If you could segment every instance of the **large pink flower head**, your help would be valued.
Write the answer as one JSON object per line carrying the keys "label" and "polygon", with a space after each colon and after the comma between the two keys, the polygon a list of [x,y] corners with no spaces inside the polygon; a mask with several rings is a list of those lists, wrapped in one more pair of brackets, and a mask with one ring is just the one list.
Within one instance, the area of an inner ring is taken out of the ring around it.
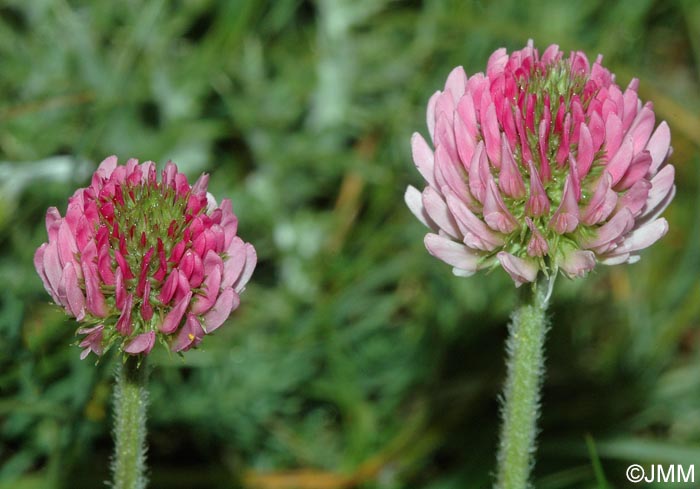
{"label": "large pink flower head", "polygon": [[540,57],[531,40],[525,48],[508,55],[505,49],[498,49],[489,59],[486,72],[467,77],[462,67],[455,68],[447,79],[444,90],[436,92],[428,102],[427,123],[435,150],[416,132],[412,139],[413,160],[427,184],[422,193],[409,185],[405,197],[410,210],[434,232],[425,236],[425,245],[430,253],[452,266],[456,275],[471,275],[477,270],[501,265],[518,285],[534,281],[540,271],[548,276],[561,271],[569,277],[583,276],[599,262],[609,265],[639,260],[638,252],[667,233],[667,221],[659,216],[675,195],[674,168],[665,162],[671,153],[669,126],[663,121],[656,129],[652,103],[642,104],[637,95],[638,80],[634,79],[624,91],[615,82],[614,77],[602,64],[601,56],[591,65],[583,52],[572,52],[566,58],[556,45],[549,46]]}
{"label": "large pink flower head", "polygon": [[204,335],[215,331],[239,304],[239,296],[253,272],[257,259],[254,247],[237,236],[237,221],[230,200],[224,199],[219,206],[207,189],[208,176],[204,173],[192,187],[171,161],[165,166],[159,182],[154,162],[139,163],[132,158],[122,167],[113,155],[103,161],[93,176],[90,187],[78,189],[69,200],[65,217],[54,207],[48,209],[46,216],[48,243],[41,244],[34,256],[35,267],[52,299],[83,325],[77,333],[85,335],[80,343],[83,359],[92,351],[99,356],[112,347],[131,355],[148,354],[158,339],[177,353],[199,345]]}

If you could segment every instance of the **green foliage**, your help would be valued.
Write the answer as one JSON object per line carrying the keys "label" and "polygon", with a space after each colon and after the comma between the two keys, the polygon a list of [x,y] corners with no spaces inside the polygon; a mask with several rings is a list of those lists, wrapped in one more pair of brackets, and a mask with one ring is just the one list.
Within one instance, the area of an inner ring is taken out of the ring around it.
{"label": "green foliage", "polygon": [[658,120],[670,121],[679,193],[667,214],[671,232],[632,266],[599,269],[583,281],[559,280],[552,301],[535,488],[626,487],[624,472],[629,463],[697,463],[700,444],[700,281],[700,6],[697,2],[506,0],[485,1],[291,0],[207,0],[98,2],[57,0],[0,2],[0,338],[0,489],[99,487],[109,474],[112,358],[81,362],[72,335],[76,326],[51,305],[32,266],[33,251],[45,238],[43,212],[54,204],[63,212],[68,198],[106,155],[175,162],[194,179],[202,170],[211,173],[211,190],[218,198],[231,197],[240,220],[240,234],[257,247],[260,264],[232,319],[183,360],[159,351],[152,359],[149,455],[152,488],[453,488],[490,486],[493,481],[506,325],[517,295],[502,270],[468,279],[452,277],[449,267],[429,257],[422,244],[423,230],[402,204],[404,187],[421,179],[410,162],[409,137],[414,130],[425,134],[425,103],[455,65],[463,64],[469,74],[483,70],[488,56],[497,47],[520,48],[531,36],[540,48],[556,41],[564,50],[581,49],[593,57],[600,51],[622,85],[639,76],[641,98],[654,101]]}

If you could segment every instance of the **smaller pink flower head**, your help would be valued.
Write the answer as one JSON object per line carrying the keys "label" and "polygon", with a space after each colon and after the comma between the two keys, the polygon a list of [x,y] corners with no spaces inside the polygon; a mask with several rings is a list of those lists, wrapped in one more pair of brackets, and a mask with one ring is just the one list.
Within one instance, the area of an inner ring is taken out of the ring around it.
{"label": "smaller pink flower head", "polygon": [[560,271],[571,278],[584,275],[599,262],[609,265],[639,260],[639,252],[661,238],[668,230],[666,219],[659,217],[675,196],[674,167],[666,162],[671,153],[669,125],[662,121],[656,128],[652,103],[642,104],[637,95],[638,80],[634,79],[624,91],[615,83],[614,75],[602,66],[601,55],[591,65],[583,52],[572,52],[566,58],[556,45],[549,46],[541,56],[530,41],[525,49],[509,54],[501,48],[491,55],[485,72],[468,77],[461,66],[449,74],[443,91],[437,91],[428,102],[427,122],[434,149],[416,132],[412,139],[412,157],[427,186],[422,192],[409,185],[404,198],[414,215],[434,232],[425,236],[427,251],[453,267],[454,274],[468,276],[480,269],[502,266],[518,286],[534,280],[540,272],[550,276]]}
{"label": "smaller pink flower head", "polygon": [[167,163],[158,180],[155,164],[149,161],[139,165],[137,160],[131,159],[122,167],[113,155],[102,162],[93,176],[90,187],[78,189],[69,200],[65,217],[54,207],[48,209],[46,216],[48,240],[37,249],[34,258],[35,267],[52,299],[85,326],[78,329],[77,334],[85,335],[79,344],[83,348],[82,359],[92,352],[99,356],[115,345],[122,352],[133,355],[149,354],[158,339],[177,353],[198,346],[204,336],[219,328],[239,303],[239,296],[250,278],[257,262],[255,248],[237,236],[237,220],[230,201],[225,198],[219,205],[207,190],[208,176],[204,173],[193,186],[172,162]]}

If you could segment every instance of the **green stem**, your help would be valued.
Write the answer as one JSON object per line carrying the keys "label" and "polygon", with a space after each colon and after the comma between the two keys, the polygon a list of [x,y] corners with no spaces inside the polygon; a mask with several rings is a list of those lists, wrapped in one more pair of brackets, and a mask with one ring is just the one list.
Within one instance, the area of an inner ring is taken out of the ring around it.
{"label": "green stem", "polygon": [[148,375],[145,360],[130,356],[117,367],[114,400],[114,414],[115,418],[114,427],[115,449],[112,465],[113,479],[112,489],[144,489],[148,483],[145,474],[146,448],[146,414],[148,401],[147,380]]}
{"label": "green stem", "polygon": [[529,475],[534,463],[535,443],[540,400],[540,390],[544,369],[544,343],[548,324],[546,313],[548,302],[554,279],[541,276],[531,287],[525,288],[520,308],[515,313],[509,326],[509,335],[506,346],[507,354],[507,376],[504,390],[502,411],[503,421],[499,450],[496,489],[524,489],[529,487]]}

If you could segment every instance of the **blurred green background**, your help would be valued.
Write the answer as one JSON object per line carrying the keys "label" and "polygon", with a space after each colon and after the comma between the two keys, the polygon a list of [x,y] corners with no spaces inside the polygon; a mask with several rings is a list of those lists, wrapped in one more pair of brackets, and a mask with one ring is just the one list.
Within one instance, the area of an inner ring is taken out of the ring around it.
{"label": "blurred green background", "polygon": [[238,310],[218,333],[183,360],[158,349],[153,356],[149,433],[152,488],[344,489],[356,488],[490,488],[498,430],[498,395],[503,380],[505,327],[518,295],[504,271],[460,280],[423,249],[424,230],[402,203],[405,186],[423,184],[410,159],[409,137],[416,130],[425,134],[425,104],[455,65],[463,64],[469,74],[483,70],[490,52],[501,46],[519,50],[532,37],[542,51],[550,42],[594,56],[600,52],[622,86],[639,76],[641,98],[654,101],[658,120],[666,119],[672,128],[678,195],[667,212],[671,232],[635,265],[598,269],[583,281],[559,280],[554,294],[535,486],[543,489],[626,487],[625,468],[631,463],[693,464],[700,481],[700,131],[700,3],[692,1],[643,0],[568,2],[528,0],[470,1],[302,0],[239,0],[121,1],[12,0],[0,2],[0,489],[100,488],[109,476],[112,359],[80,361],[72,322],[51,304],[32,266],[33,250],[46,239],[43,217],[48,205],[64,210],[74,188],[85,185],[99,161],[109,155],[176,162],[191,178],[209,171],[213,195],[232,198],[240,221],[239,234],[258,249],[259,265]]}

